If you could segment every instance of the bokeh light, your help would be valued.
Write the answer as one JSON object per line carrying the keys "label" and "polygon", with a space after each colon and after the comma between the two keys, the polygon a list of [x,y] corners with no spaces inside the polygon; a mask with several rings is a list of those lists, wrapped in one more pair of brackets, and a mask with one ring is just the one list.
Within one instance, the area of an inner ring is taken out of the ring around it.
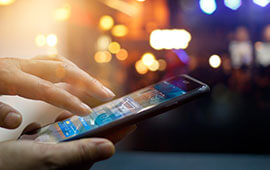
{"label": "bokeh light", "polygon": [[65,21],[69,19],[71,14],[71,5],[67,3],[65,4],[64,5],[64,6],[55,10],[54,15],[54,19],[58,21]]}
{"label": "bokeh light", "polygon": [[8,5],[12,4],[15,0],[0,0],[0,5]]}
{"label": "bokeh light", "polygon": [[216,11],[217,7],[217,5],[215,0],[200,0],[199,2],[201,10],[206,14],[210,15],[214,13]]}
{"label": "bokeh light", "polygon": [[242,0],[224,0],[224,2],[225,6],[233,10],[237,10],[242,4]]}
{"label": "bokeh light", "polygon": [[183,29],[174,29],[170,30],[166,29],[165,30],[161,30],[157,29],[159,30],[154,30],[150,35],[150,43],[151,47],[157,50],[168,49],[185,49],[188,47],[189,43],[191,40],[191,34],[187,31]]}
{"label": "bokeh light", "polygon": [[95,61],[98,63],[107,63],[111,61],[112,57],[111,53],[107,51],[100,51],[96,52],[96,53],[94,57]]}
{"label": "bokeh light", "polygon": [[270,0],[253,0],[254,3],[262,7],[266,7],[270,2]]}
{"label": "bokeh light", "polygon": [[148,66],[148,69],[151,71],[157,71],[159,69],[159,65],[160,66],[158,61],[156,60],[154,60],[152,64]]}
{"label": "bokeh light", "polygon": [[115,25],[112,30],[112,35],[116,37],[123,37],[127,35],[128,31],[128,30],[127,26],[123,25]]}
{"label": "bokeh light", "polygon": [[146,0],[135,0],[139,2],[144,2]]}
{"label": "bokeh light", "polygon": [[49,35],[48,35],[46,39],[47,45],[51,47],[55,47],[57,45],[58,41],[58,39],[56,35],[55,34],[51,34]]}
{"label": "bokeh light", "polygon": [[159,69],[157,70],[162,71],[166,70],[167,66],[167,62],[163,59],[160,59],[158,60],[159,64]]}
{"label": "bokeh light", "polygon": [[136,71],[140,74],[146,74],[148,71],[148,69],[144,64],[142,60],[140,60],[136,62],[135,65]]}
{"label": "bokeh light", "polygon": [[100,36],[97,40],[97,50],[107,50],[109,45],[110,45],[111,41],[111,37],[107,35],[104,35]]}
{"label": "bokeh light", "polygon": [[46,36],[42,34],[40,34],[36,36],[35,41],[36,45],[39,47],[45,46],[46,44]]}
{"label": "bokeh light", "polygon": [[116,54],[116,58],[121,61],[123,61],[127,59],[128,57],[128,51],[124,49],[120,49],[118,53]]}
{"label": "bokeh light", "polygon": [[155,56],[151,53],[145,53],[144,55],[143,53],[142,60],[143,64],[148,67],[152,65],[156,59],[155,60]]}
{"label": "bokeh light", "polygon": [[106,31],[110,30],[113,26],[114,24],[114,20],[111,16],[105,15],[106,16],[102,16],[100,20],[99,25],[101,29]]}
{"label": "bokeh light", "polygon": [[108,50],[113,54],[117,54],[120,50],[121,47],[119,43],[115,42],[111,42],[109,45]]}
{"label": "bokeh light", "polygon": [[212,68],[216,68],[220,67],[221,63],[221,59],[220,56],[216,55],[212,55],[209,59],[209,63]]}

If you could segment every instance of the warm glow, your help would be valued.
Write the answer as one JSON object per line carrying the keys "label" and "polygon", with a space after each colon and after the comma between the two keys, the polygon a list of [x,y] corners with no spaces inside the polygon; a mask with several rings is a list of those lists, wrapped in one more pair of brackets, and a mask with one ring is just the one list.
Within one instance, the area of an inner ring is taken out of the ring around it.
{"label": "warm glow", "polygon": [[209,59],[209,63],[211,67],[216,68],[218,68],[221,64],[221,60],[220,56],[216,55],[212,55]]}
{"label": "warm glow", "polygon": [[155,56],[151,53],[145,53],[142,57],[142,61],[144,65],[148,67],[152,65],[156,59],[155,60]]}
{"label": "warm glow", "polygon": [[55,10],[54,15],[55,20],[61,21],[65,21],[69,19],[71,14],[71,8],[70,4],[65,4],[64,6]]}
{"label": "warm glow", "polygon": [[15,0],[0,0],[0,5],[8,5],[12,4]]}
{"label": "warm glow", "polygon": [[107,51],[100,51],[96,52],[96,53],[94,57],[96,62],[99,63],[107,63],[111,61],[112,57],[112,55]]}
{"label": "warm glow", "polygon": [[144,2],[146,0],[136,0],[139,2]]}
{"label": "warm glow", "polygon": [[115,42],[114,42],[110,43],[110,44],[108,48],[108,49],[112,54],[116,54],[120,51],[120,47],[121,48],[119,43]]}
{"label": "warm glow", "polygon": [[128,31],[128,30],[127,26],[123,25],[117,25],[113,27],[112,31],[112,35],[114,35],[116,37],[123,37],[127,35]]}
{"label": "warm glow", "polygon": [[160,59],[158,60],[159,64],[159,71],[164,71],[166,69],[167,65],[166,61],[164,59]]}
{"label": "warm glow", "polygon": [[56,35],[54,34],[50,34],[49,36],[48,34],[46,41],[48,46],[55,47],[57,44],[58,40]]}
{"label": "warm glow", "polygon": [[103,35],[99,37],[97,41],[97,49],[100,50],[107,50],[109,45],[110,45],[111,41],[111,37],[106,35]]}
{"label": "warm glow", "polygon": [[150,38],[150,43],[151,47],[157,50],[168,49],[185,49],[188,47],[189,43],[191,40],[191,34],[185,30],[183,29],[174,29],[170,30],[166,29],[164,30],[155,30],[151,33]]}
{"label": "warm glow", "polygon": [[121,50],[116,54],[116,58],[121,61],[123,61],[127,59],[128,58],[128,54],[127,50],[123,49],[119,49]]}
{"label": "warm glow", "polygon": [[157,71],[159,68],[159,62],[156,60],[154,60],[152,64],[149,66],[148,67],[149,70],[152,71]]}
{"label": "warm glow", "polygon": [[42,34],[40,34],[36,36],[35,41],[36,45],[40,47],[45,46],[46,42],[46,36]]}
{"label": "warm glow", "polygon": [[138,9],[134,5],[129,2],[127,2],[123,0],[100,0],[100,2],[105,4],[107,6],[113,9],[118,10],[118,11],[123,13],[129,16],[133,16],[137,14],[138,13]]}
{"label": "warm glow", "polygon": [[146,74],[148,72],[148,68],[144,65],[142,60],[138,60],[140,61],[137,61],[135,65],[136,71],[140,74]]}
{"label": "warm glow", "polygon": [[113,27],[114,23],[114,21],[112,17],[107,15],[106,15],[102,17],[101,18],[99,24],[99,25],[101,29],[106,31],[111,29]]}

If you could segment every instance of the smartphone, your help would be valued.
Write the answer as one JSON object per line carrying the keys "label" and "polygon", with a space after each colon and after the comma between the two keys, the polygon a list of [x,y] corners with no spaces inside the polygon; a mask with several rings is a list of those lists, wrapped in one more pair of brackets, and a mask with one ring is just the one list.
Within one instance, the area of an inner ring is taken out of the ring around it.
{"label": "smartphone", "polygon": [[22,135],[19,139],[28,139],[46,143],[55,143],[68,141],[88,137],[98,137],[107,132],[113,129],[118,129],[165,112],[178,106],[194,99],[210,91],[209,87],[205,84],[187,75],[178,75],[178,76],[167,79],[134,92],[94,108],[92,113],[86,116],[81,117],[79,116],[74,116],[65,120],[48,125],[40,129],[36,133],[29,135]]}

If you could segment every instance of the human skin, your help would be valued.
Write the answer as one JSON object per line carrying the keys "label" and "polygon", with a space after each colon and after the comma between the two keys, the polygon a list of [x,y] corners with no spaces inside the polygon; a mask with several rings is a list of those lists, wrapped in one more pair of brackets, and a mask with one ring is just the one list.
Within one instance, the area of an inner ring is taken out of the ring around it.
{"label": "human skin", "polygon": [[[16,95],[31,99],[43,101],[66,110],[59,116],[57,120],[62,120],[75,114],[80,115],[88,115],[91,111],[90,107],[83,103],[80,99],[87,97],[94,97],[103,100],[110,100],[115,96],[112,92],[95,79],[75,65],[70,61],[63,57],[55,56],[46,56],[42,57],[37,57],[29,59],[9,58],[0,58],[0,95]],[[114,152],[114,144],[136,128],[135,124],[117,131],[111,131],[104,135],[104,138],[91,138],[56,144],[47,144],[30,141],[9,141],[0,143],[0,169],[10,170],[21,169],[19,170],[33,169],[37,170],[48,169],[89,169],[95,162],[106,159],[112,156]],[[15,109],[4,103],[0,102],[0,127],[8,129],[15,129],[22,123],[22,115]],[[80,89],[79,92],[75,90],[73,89]],[[61,83],[61,85],[56,85],[56,83]]]}

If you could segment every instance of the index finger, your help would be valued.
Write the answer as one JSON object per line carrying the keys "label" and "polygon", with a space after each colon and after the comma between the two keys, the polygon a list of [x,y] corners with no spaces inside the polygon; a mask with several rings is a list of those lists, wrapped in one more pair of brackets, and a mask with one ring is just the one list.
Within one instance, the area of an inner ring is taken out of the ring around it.
{"label": "index finger", "polygon": [[77,88],[84,90],[87,94],[100,99],[103,100],[108,100],[114,97],[115,96],[113,92],[104,86],[97,80],[73,64],[71,64],[68,62],[48,60],[28,60],[30,61],[25,61],[21,62],[22,70],[23,71],[36,76],[40,77],[49,81],[58,82],[66,82]]}
{"label": "index finger", "polygon": [[91,110],[88,106],[81,102],[77,97],[62,89],[52,83],[32,75],[27,74],[28,73],[23,73],[18,73],[14,79],[12,80],[15,87],[16,93],[17,95],[31,99],[44,101],[58,107],[68,110],[73,113],[83,115],[88,114],[92,111]]}

